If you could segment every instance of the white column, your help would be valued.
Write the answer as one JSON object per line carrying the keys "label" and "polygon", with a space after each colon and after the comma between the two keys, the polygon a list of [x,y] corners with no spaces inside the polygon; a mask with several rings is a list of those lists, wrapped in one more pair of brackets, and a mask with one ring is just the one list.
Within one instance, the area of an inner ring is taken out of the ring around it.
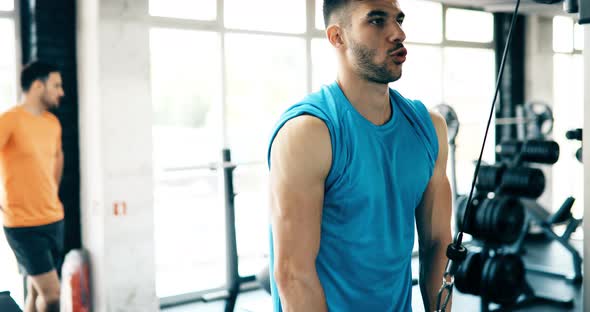
{"label": "white column", "polygon": [[[536,16],[531,15],[526,18],[527,22],[526,29],[526,53],[525,57],[526,67],[525,75],[526,79],[525,84],[525,102],[536,101],[544,102],[552,106],[554,101],[553,86],[553,62],[552,29],[552,17]],[[551,211],[559,207],[553,207],[552,199],[553,177],[552,172],[554,167],[545,165],[539,167],[544,173],[546,180],[545,190],[541,196],[537,200],[542,206]]]}
{"label": "white column", "polygon": [[[590,214],[590,136],[588,132],[590,129],[590,25],[585,25],[584,28],[585,35],[584,36],[584,115],[583,152],[584,174],[584,196],[585,200],[584,215],[586,219]],[[584,238],[584,244],[583,248],[584,254],[584,272],[586,273],[590,272],[590,241],[590,222],[583,222]],[[585,273],[584,275],[583,286],[584,311],[590,311],[590,281]]]}
{"label": "white column", "polygon": [[82,232],[83,245],[90,252],[94,311],[159,311],[159,305],[155,290],[155,272],[152,143],[152,115],[150,81],[149,29],[145,22],[148,11],[148,0],[86,0],[78,2],[78,77],[80,105],[80,153]]}

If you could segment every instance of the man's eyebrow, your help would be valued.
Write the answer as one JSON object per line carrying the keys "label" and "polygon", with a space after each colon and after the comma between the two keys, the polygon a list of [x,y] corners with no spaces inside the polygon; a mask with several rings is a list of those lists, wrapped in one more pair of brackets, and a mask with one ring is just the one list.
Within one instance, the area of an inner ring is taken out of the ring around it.
{"label": "man's eyebrow", "polygon": [[382,10],[373,10],[369,12],[368,12],[366,17],[368,18],[375,17],[387,17],[389,14],[386,12]]}
{"label": "man's eyebrow", "polygon": [[[388,17],[389,15],[386,11],[380,10],[373,10],[369,12],[368,12],[366,16],[367,18],[378,17]],[[397,19],[401,19],[405,18],[405,13],[404,13],[400,11],[397,15]]]}

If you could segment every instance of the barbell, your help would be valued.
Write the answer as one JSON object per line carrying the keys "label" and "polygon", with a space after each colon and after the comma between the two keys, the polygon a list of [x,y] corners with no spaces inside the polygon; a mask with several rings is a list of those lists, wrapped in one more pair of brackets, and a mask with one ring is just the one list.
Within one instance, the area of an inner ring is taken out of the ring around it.
{"label": "barbell", "polygon": [[530,128],[534,129],[543,136],[547,136],[551,134],[553,128],[554,120],[553,113],[549,105],[543,102],[534,101],[524,104],[524,117],[502,117],[495,120],[496,125],[502,125],[525,124]]}
{"label": "barbell", "polygon": [[[523,124],[527,125],[529,129],[533,129],[544,136],[550,135],[552,131],[554,122],[553,112],[548,104],[536,101],[532,101],[524,104],[524,117],[506,117],[496,118],[495,121],[496,125],[516,125]],[[448,133],[448,141],[452,142],[458,133],[460,125],[458,119],[457,114],[453,108],[447,104],[440,104],[433,107],[434,110],[441,114],[447,123]]]}

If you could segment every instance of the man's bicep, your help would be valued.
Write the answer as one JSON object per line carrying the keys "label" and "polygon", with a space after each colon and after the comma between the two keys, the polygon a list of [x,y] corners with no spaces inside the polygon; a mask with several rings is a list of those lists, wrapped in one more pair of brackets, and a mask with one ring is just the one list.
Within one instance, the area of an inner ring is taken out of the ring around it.
{"label": "man's bicep", "polygon": [[280,181],[276,178],[272,178],[272,224],[274,248],[276,259],[288,260],[288,266],[296,266],[295,270],[310,269],[319,249],[323,194],[323,187],[311,181],[309,185],[304,186],[287,182],[284,178]]}
{"label": "man's bicep", "polygon": [[279,133],[274,141],[271,152],[271,169],[270,173],[272,222],[275,257],[283,268],[288,270],[301,271],[312,269],[319,247],[325,179],[331,163],[331,150],[328,131],[324,123],[316,118],[308,116],[303,116],[294,119],[287,123]]}
{"label": "man's bicep", "polygon": [[427,243],[434,241],[440,237],[449,233],[450,229],[450,220],[452,212],[452,194],[449,180],[446,171],[448,158],[447,129],[445,120],[439,114],[431,114],[432,119],[436,130],[439,149],[438,152],[438,157],[434,165],[433,174],[423,195],[422,201],[416,215],[417,229],[420,242]]}
{"label": "man's bicep", "polygon": [[452,198],[450,184],[446,175],[441,175],[434,177],[430,181],[419,206],[416,212],[416,224],[420,249],[428,249],[438,243],[449,239],[451,234],[451,229],[450,224],[452,212]]}

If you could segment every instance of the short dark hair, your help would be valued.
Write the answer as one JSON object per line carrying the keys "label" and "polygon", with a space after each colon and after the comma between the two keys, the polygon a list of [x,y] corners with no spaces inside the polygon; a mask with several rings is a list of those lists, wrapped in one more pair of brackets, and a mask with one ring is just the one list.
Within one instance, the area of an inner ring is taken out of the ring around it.
{"label": "short dark hair", "polygon": [[28,92],[34,81],[39,80],[44,82],[48,79],[50,74],[56,72],[60,72],[57,66],[53,64],[39,61],[34,61],[24,66],[21,72],[21,87],[24,92]]}
{"label": "short dark hair", "polygon": [[323,7],[323,12],[325,27],[328,27],[330,20],[331,16],[336,12],[346,6],[351,0],[324,0]]}

